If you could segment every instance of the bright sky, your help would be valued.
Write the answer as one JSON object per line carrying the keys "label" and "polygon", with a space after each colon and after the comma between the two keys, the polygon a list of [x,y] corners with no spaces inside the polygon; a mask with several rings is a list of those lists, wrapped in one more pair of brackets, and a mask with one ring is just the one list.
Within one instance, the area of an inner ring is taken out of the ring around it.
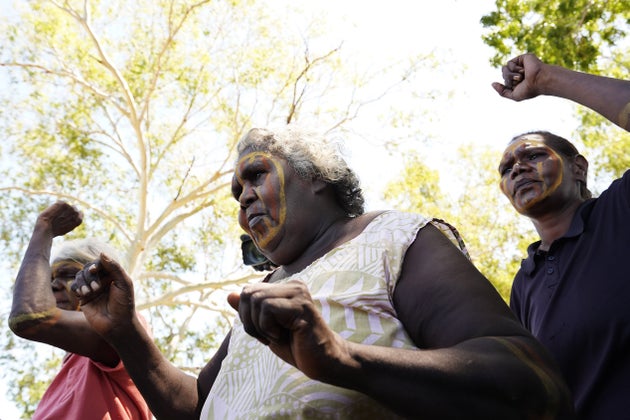
{"label": "bright sky", "polygon": [[[473,140],[481,143],[503,145],[516,134],[535,129],[546,129],[569,138],[576,124],[573,118],[573,106],[565,101],[553,98],[543,98],[517,103],[499,97],[490,86],[491,82],[501,80],[501,71],[487,64],[492,51],[482,43],[480,17],[494,9],[494,0],[390,0],[377,2],[373,0],[291,0],[276,0],[280,4],[302,4],[303,10],[313,10],[340,22],[331,36],[344,41],[344,47],[359,50],[375,60],[395,56],[399,57],[435,49],[456,64],[451,68],[440,68],[426,83],[451,83],[456,93],[453,97],[435,99],[434,107],[440,113],[430,128],[436,137],[433,151],[437,159],[450,147]],[[398,168],[399,162],[385,160],[382,151],[365,144],[350,144],[351,159],[364,185],[372,185],[375,192],[387,179],[382,175],[385,167]],[[6,385],[0,381],[0,420],[16,420],[19,416],[12,404],[6,401]],[[461,68],[466,68],[465,76],[455,79],[445,79]],[[368,191],[368,207],[378,206],[377,197]],[[0,13],[5,13],[9,0],[0,0]]]}
{"label": "bright sky", "polygon": [[[371,60],[394,59],[433,51],[452,64],[441,67],[420,82],[430,87],[439,86],[453,90],[454,94],[448,97],[439,97],[430,105],[437,117],[427,123],[426,132],[434,136],[429,145],[431,155],[427,163],[444,161],[443,156],[463,143],[477,142],[502,148],[514,135],[537,129],[545,129],[570,139],[576,123],[573,117],[574,106],[567,101],[556,98],[544,97],[518,103],[500,97],[490,85],[495,81],[502,81],[500,68],[491,67],[489,62],[492,52],[481,40],[482,27],[479,22],[481,17],[494,9],[494,0],[393,0],[383,1],[347,0],[322,0],[315,2],[304,0],[302,9],[328,15],[334,21],[340,21],[331,37],[345,41],[342,48],[362,53]],[[349,143],[351,164],[358,173],[366,192],[368,210],[382,206],[377,196],[391,174],[401,167],[400,161],[388,158],[379,147],[359,139]],[[449,172],[447,167],[441,177],[447,177]]]}

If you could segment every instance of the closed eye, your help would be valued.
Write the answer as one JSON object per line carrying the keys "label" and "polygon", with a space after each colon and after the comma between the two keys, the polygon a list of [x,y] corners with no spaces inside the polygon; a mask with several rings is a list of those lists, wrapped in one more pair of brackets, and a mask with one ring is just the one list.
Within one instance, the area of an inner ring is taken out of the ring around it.
{"label": "closed eye", "polygon": [[506,175],[511,171],[513,164],[513,160],[506,160],[500,164],[498,169],[499,173],[502,177]]}

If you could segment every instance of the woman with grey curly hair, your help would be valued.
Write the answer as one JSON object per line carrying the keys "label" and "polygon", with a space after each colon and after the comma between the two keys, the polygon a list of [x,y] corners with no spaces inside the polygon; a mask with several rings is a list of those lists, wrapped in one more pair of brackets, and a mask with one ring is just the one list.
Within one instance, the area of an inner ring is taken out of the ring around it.
{"label": "woman with grey curly hair", "polygon": [[104,260],[78,274],[75,287],[84,304],[87,320],[113,344],[158,419],[251,419],[274,418],[335,419],[454,418],[559,418],[570,409],[568,392],[543,347],[519,324],[494,288],[470,262],[454,229],[442,221],[415,214],[392,211],[363,212],[363,201],[355,175],[325,138],[289,126],[279,130],[253,129],[238,143],[238,158],[232,180],[232,194],[239,207],[238,222],[264,256],[277,267],[263,280],[228,296],[228,302],[239,314],[220,348],[195,379],[173,366],[137,325],[133,305],[127,304],[133,296],[133,283],[116,262]]}
{"label": "woman with grey curly hair", "polygon": [[262,128],[255,128],[249,131],[240,141],[236,147],[239,154],[248,148],[254,151],[267,152],[285,159],[298,175],[306,180],[320,179],[331,185],[334,190],[338,201],[349,217],[355,217],[364,213],[364,199],[359,180],[354,171],[349,168],[342,155],[340,145],[316,131],[290,125],[281,130],[273,131]]}

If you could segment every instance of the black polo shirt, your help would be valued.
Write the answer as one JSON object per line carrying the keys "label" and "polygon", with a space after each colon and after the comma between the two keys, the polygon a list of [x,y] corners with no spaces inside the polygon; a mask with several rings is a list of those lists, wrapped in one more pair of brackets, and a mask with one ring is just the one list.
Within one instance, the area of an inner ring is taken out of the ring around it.
{"label": "black polo shirt", "polygon": [[513,283],[510,306],[520,320],[554,355],[573,394],[577,413],[582,419],[630,419],[630,170],[621,179],[615,180],[599,198],[588,200],[579,207],[568,231],[563,237],[553,242],[548,252],[537,252],[540,241],[528,246],[528,258],[523,261]]}

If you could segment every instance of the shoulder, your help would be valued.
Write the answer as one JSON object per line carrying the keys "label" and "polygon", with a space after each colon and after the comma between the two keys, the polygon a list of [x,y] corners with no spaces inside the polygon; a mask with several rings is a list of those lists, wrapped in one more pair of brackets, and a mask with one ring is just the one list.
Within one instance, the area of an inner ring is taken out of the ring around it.
{"label": "shoulder", "polygon": [[617,218],[622,221],[628,220],[628,213],[630,210],[630,168],[620,178],[616,179],[598,196],[584,202],[575,214],[573,222],[576,223],[576,219],[581,219],[577,223],[591,219],[606,218],[606,219]]}
{"label": "shoulder", "polygon": [[626,204],[630,204],[630,169],[623,174],[621,178],[614,180],[606,191],[602,195],[609,192],[617,193]]}
{"label": "shoulder", "polygon": [[418,225],[419,227],[423,227],[431,221],[431,218],[427,217],[418,213],[407,212],[396,210],[380,210],[367,213],[359,217],[368,222],[363,224],[371,226],[369,228],[379,229],[389,227]]}
{"label": "shoulder", "polygon": [[377,243],[387,248],[390,244],[401,243],[410,244],[415,238],[419,230],[426,226],[431,220],[421,215],[393,210],[388,210],[367,214],[361,223],[362,226],[357,229],[361,231],[361,241],[376,245]]}
{"label": "shoulder", "polygon": [[361,229],[365,231],[368,236],[377,235],[382,238],[392,237],[401,238],[409,237],[413,241],[420,231],[427,226],[433,226],[439,231],[469,259],[470,257],[463,239],[455,227],[442,219],[428,217],[418,213],[406,212],[395,210],[383,210],[362,215],[364,217]]}

